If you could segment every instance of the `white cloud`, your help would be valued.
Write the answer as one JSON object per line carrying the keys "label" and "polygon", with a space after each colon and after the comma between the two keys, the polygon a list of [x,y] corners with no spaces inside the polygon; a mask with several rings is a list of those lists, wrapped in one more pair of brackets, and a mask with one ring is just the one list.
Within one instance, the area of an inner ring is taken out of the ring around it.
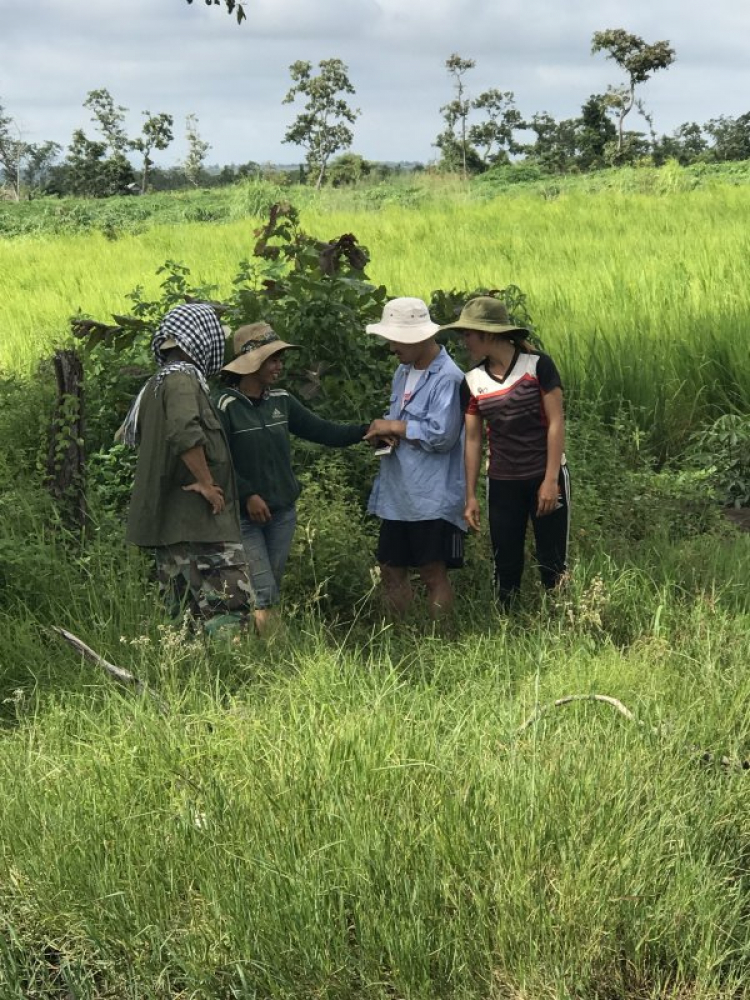
{"label": "white cloud", "polygon": [[[660,131],[669,131],[685,119],[704,121],[721,113],[738,114],[750,109],[747,40],[750,35],[750,5],[733,0],[715,0],[709,5],[691,0],[564,0],[347,0],[248,0],[248,21],[239,27],[221,8],[173,0],[0,0],[0,99],[34,141],[50,137],[66,145],[75,127],[91,127],[82,103],[88,90],[106,85],[117,102],[130,108],[129,127],[135,132],[142,109],[173,113],[179,132],[187,112],[198,114],[202,134],[212,144],[211,159],[223,162],[248,160],[294,162],[301,154],[280,142],[294,111],[280,104],[289,84],[288,67],[294,60],[339,57],[348,65],[362,115],[355,129],[355,149],[375,159],[431,159],[433,139],[440,127],[439,107],[451,97],[444,61],[454,50],[477,61],[466,81],[474,94],[491,86],[514,90],[520,110],[528,115],[544,109],[559,117],[572,117],[590,94],[620,80],[617,67],[601,55],[589,55],[592,31],[619,25],[648,39],[669,38],[677,51],[678,63],[650,80],[643,92]],[[182,153],[179,141],[160,160],[171,163]]]}

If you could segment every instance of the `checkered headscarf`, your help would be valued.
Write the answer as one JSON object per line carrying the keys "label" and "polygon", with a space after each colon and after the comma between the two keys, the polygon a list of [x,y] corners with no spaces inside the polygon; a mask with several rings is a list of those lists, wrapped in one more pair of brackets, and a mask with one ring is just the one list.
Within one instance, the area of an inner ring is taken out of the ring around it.
{"label": "checkered headscarf", "polygon": [[[169,312],[164,318],[152,340],[151,348],[160,369],[154,380],[154,392],[157,394],[164,379],[173,372],[182,372],[195,376],[206,394],[210,392],[205,378],[218,372],[223,365],[225,340],[223,330],[212,307],[205,304],[192,303],[179,306]],[[115,440],[121,441],[134,448],[139,440],[138,424],[140,405],[146,388],[145,384],[131,406],[123,424],[115,436]],[[169,363],[161,347],[171,337],[177,345],[191,360]]]}
{"label": "checkered headscarf", "polygon": [[224,362],[224,334],[214,309],[209,305],[198,303],[191,303],[176,307],[166,315],[152,341],[152,350],[159,365],[165,366],[165,359],[160,346],[169,338],[173,338],[177,344],[190,358],[198,369],[205,377],[209,377],[219,371]]}

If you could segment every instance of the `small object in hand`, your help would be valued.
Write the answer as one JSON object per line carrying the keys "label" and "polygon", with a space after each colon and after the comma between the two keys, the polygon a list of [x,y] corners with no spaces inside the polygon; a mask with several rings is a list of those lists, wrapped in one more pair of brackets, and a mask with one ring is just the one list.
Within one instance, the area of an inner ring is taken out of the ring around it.
{"label": "small object in hand", "polygon": [[389,455],[393,452],[394,448],[393,444],[383,443],[374,450],[374,456],[381,457]]}

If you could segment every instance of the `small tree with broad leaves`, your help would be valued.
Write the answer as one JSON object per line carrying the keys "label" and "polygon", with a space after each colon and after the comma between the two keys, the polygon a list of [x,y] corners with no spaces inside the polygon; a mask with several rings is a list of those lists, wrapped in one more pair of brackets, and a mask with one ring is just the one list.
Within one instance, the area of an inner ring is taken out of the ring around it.
{"label": "small tree with broad leaves", "polygon": [[130,143],[132,149],[142,153],[143,161],[141,177],[141,194],[145,193],[147,188],[149,168],[154,164],[149,155],[154,149],[165,150],[173,140],[173,116],[167,113],[162,113],[152,116],[149,111],[142,112],[146,118],[142,128],[142,134]]}
{"label": "small tree with broad leaves", "polygon": [[348,77],[348,67],[339,59],[320,60],[318,75],[313,75],[311,62],[298,61],[289,66],[293,84],[283,101],[284,105],[292,102],[299,96],[307,99],[303,110],[286,131],[283,142],[300,146],[305,149],[308,168],[317,172],[316,189],[321,188],[329,159],[336,153],[350,147],[353,140],[353,134],[349,125],[354,123],[360,112],[350,107],[342,95],[356,93]]}
{"label": "small tree with broad leaves", "polygon": [[190,184],[197,186],[200,179],[202,169],[208,151],[211,147],[209,143],[201,138],[198,128],[198,117],[192,113],[186,116],[185,123],[185,133],[188,149],[183,165],[185,176]]}

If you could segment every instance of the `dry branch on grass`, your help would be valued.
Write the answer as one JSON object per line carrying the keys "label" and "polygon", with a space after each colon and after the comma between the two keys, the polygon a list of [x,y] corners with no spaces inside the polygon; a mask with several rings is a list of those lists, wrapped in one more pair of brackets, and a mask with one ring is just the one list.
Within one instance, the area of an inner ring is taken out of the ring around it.
{"label": "dry branch on grass", "polygon": [[[633,722],[640,728],[648,730],[654,736],[664,735],[664,727],[649,727],[642,721],[637,719],[633,712],[617,699],[611,696],[599,694],[577,694],[565,696],[541,706],[537,706],[534,711],[516,731],[517,736],[521,734],[551,709],[578,702],[595,702],[607,704],[611,706],[629,721]],[[719,756],[710,751],[706,751],[696,746],[692,746],[690,751],[699,753],[701,761],[705,763],[718,763],[723,767],[750,770],[750,759],[731,758],[725,755]]]}
{"label": "dry branch on grass", "polygon": [[52,630],[63,637],[67,642],[87,659],[104,669],[117,683],[134,689],[138,694],[147,694],[155,701],[161,712],[165,713],[169,710],[167,704],[146,683],[141,681],[127,670],[111,663],[97,653],[75,635],[60,627],[52,626]]}

